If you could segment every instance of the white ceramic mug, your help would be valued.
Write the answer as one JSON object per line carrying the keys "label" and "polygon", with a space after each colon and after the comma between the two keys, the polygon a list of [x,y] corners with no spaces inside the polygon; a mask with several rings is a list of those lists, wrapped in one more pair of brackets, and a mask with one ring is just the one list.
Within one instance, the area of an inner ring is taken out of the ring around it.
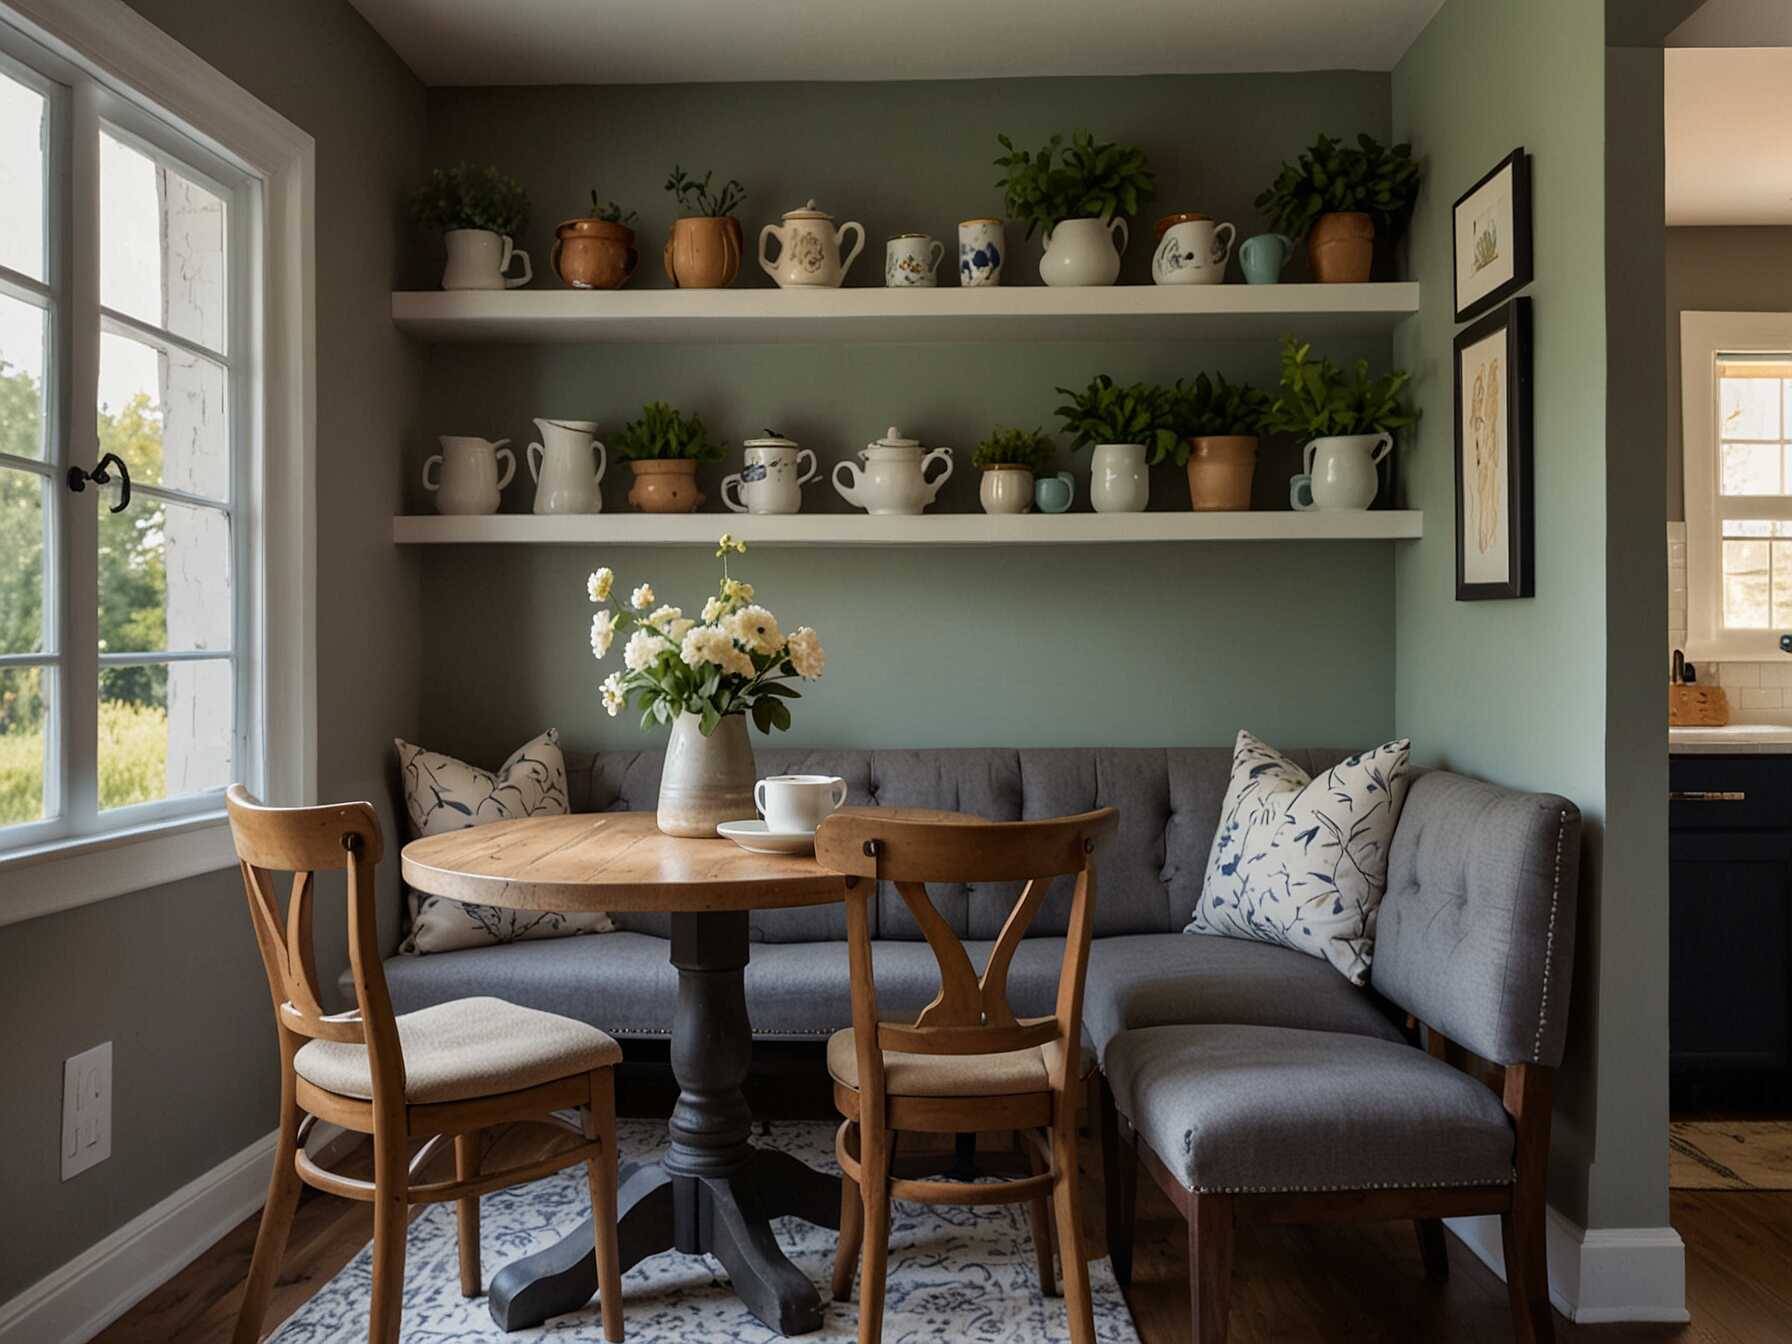
{"label": "white ceramic mug", "polygon": [[1236,234],[1235,225],[1202,219],[1182,221],[1168,228],[1160,239],[1154,252],[1152,269],[1154,282],[1161,285],[1222,283]]}
{"label": "white ceramic mug", "polygon": [[[444,233],[447,256],[442,285],[445,290],[491,290],[517,288],[529,284],[532,278],[532,268],[528,254],[516,248],[509,236],[482,229],[454,229]],[[520,276],[507,274],[514,259],[520,259],[523,268]]]}
{"label": "white ceramic mug", "polygon": [[770,831],[776,834],[812,834],[825,819],[845,803],[847,792],[846,782],[839,777],[816,775],[785,775],[768,777],[757,781],[754,790],[754,800]]}
{"label": "white ceramic mug", "polygon": [[924,234],[903,234],[888,240],[886,247],[885,287],[935,287],[937,283],[937,268],[943,256],[944,244]]}
{"label": "white ceramic mug", "polygon": [[961,287],[985,287],[998,286],[1006,250],[1004,223],[999,219],[984,218],[964,221],[958,226],[959,244],[960,281]]}

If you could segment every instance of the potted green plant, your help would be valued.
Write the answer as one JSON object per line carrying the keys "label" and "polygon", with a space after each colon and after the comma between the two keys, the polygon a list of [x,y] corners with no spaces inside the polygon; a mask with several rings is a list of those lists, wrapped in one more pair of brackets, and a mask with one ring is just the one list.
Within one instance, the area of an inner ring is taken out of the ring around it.
{"label": "potted green plant", "polygon": [[742,227],[733,212],[743,203],[747,195],[738,180],[730,179],[719,187],[712,187],[713,171],[707,171],[701,180],[688,175],[676,163],[664,187],[677,201],[684,214],[673,222],[662,259],[668,276],[679,288],[722,288],[732,283],[738,273],[743,249]]}
{"label": "potted green plant", "polygon": [[1363,510],[1373,502],[1379,483],[1377,468],[1391,450],[1394,433],[1417,422],[1418,412],[1401,396],[1410,375],[1403,369],[1372,379],[1367,359],[1356,360],[1349,377],[1328,359],[1312,359],[1310,346],[1284,337],[1280,384],[1265,421],[1266,428],[1298,434],[1309,439],[1303,450],[1303,472],[1291,480],[1290,498],[1293,508]]}
{"label": "potted green plant", "polygon": [[[1096,142],[1087,130],[1077,130],[1066,147],[1062,134],[1055,134],[1036,155],[1016,148],[1006,134],[997,136],[1006,153],[993,162],[1006,171],[996,185],[1004,194],[1006,215],[1025,224],[1028,238],[1039,228],[1045,232],[1045,252],[1040,265],[1041,276],[1047,285],[1089,286],[1113,284],[1119,273],[1120,253],[1129,238],[1124,216],[1135,215],[1153,195],[1156,179],[1142,148]],[[1119,229],[1119,248],[1112,234]]]}
{"label": "potted green plant", "polygon": [[[529,256],[513,246],[513,238],[529,217],[529,201],[520,184],[493,168],[460,163],[450,168],[437,168],[411,198],[412,213],[421,227],[442,232],[448,255],[441,286],[451,290],[516,288],[527,284],[533,276]],[[507,275],[513,256],[522,258],[523,274],[514,277]]]}
{"label": "potted green plant", "polygon": [[984,511],[991,514],[1021,514],[1029,511],[1033,504],[1035,475],[1049,469],[1055,450],[1054,442],[1039,429],[1031,430],[998,428],[976,446],[971,463],[982,472],[979,495]]}
{"label": "potted green plant", "polygon": [[1223,374],[1202,372],[1189,384],[1178,383],[1173,391],[1173,415],[1179,437],[1171,456],[1187,470],[1192,508],[1197,511],[1239,511],[1250,509],[1252,480],[1260,439],[1271,404],[1269,393],[1248,384],[1229,382]]}
{"label": "potted green plant", "polygon": [[1122,385],[1101,373],[1081,393],[1061,386],[1055,389],[1070,400],[1056,410],[1064,432],[1072,436],[1072,451],[1092,445],[1090,496],[1093,507],[1100,512],[1144,511],[1149,501],[1148,452],[1155,463],[1173,451],[1178,439],[1171,400],[1164,389],[1141,383]]}
{"label": "potted green plant", "polygon": [[1315,278],[1322,282],[1360,283],[1369,280],[1377,225],[1393,238],[1403,229],[1413,210],[1422,173],[1408,143],[1387,148],[1366,134],[1358,136],[1355,147],[1323,135],[1293,164],[1285,163],[1275,180],[1254,202],[1278,229],[1295,242],[1305,235]]}
{"label": "potted green plant", "polygon": [[725,445],[711,441],[699,415],[684,416],[664,401],[654,401],[644,406],[639,420],[628,422],[614,443],[615,453],[629,462],[635,479],[627,499],[643,512],[676,513],[695,511],[706,498],[697,488],[695,474],[698,463],[720,461]]}
{"label": "potted green plant", "polygon": [[600,205],[599,192],[593,188],[589,215],[563,222],[558,227],[551,261],[563,281],[573,288],[617,290],[633,275],[638,261],[633,224],[637,215],[612,201]]}

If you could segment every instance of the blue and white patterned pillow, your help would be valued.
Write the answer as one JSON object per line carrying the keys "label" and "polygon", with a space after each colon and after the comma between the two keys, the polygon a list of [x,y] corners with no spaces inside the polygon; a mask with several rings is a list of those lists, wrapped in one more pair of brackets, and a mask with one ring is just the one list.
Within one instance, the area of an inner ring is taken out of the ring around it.
{"label": "blue and white patterned pillow", "polygon": [[1199,901],[1184,932],[1237,937],[1283,945],[1326,960],[1358,986],[1368,982],[1378,907],[1385,892],[1388,851],[1406,791],[1410,740],[1399,740],[1349,758],[1315,779],[1286,757],[1241,730]]}
{"label": "blue and white patterned pillow", "polygon": [[[568,811],[566,770],[556,730],[551,729],[516,750],[495,774],[396,739],[412,839],[519,817],[563,815]],[[460,902],[412,890],[410,932],[399,951],[408,954],[425,954],[528,940],[613,931],[607,914],[522,911]]]}

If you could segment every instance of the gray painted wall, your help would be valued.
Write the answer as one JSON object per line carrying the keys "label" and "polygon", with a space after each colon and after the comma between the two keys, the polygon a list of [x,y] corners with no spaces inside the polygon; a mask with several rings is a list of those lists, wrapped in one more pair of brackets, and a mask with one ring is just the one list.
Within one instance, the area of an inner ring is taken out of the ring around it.
{"label": "gray painted wall", "polygon": [[[0,1090],[0,1181],[8,1211],[0,1221],[0,1301],[6,1300],[182,1185],[272,1130],[277,1092],[274,1030],[237,875],[230,870],[0,929],[0,1018],[8,1022],[7,1086]],[[388,735],[414,722],[418,647],[416,564],[385,541],[400,498],[391,447],[413,432],[419,358],[388,322],[388,290],[405,279],[411,247],[392,188],[412,175],[423,151],[424,95],[420,85],[345,0],[132,0],[137,10],[317,138],[317,323],[320,790],[326,797],[387,797]],[[111,1159],[65,1184],[58,1180],[62,1059],[108,1038],[114,1042],[114,1133]],[[323,950],[327,974],[342,960],[340,942]]]}

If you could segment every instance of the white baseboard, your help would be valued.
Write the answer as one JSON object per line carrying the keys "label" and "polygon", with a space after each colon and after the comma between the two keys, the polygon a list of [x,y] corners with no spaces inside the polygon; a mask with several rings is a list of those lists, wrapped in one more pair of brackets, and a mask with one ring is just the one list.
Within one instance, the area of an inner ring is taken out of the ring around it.
{"label": "white baseboard", "polygon": [[[1690,1319],[1685,1304],[1685,1247],[1673,1227],[1584,1229],[1550,1207],[1546,1222],[1550,1296],[1554,1306],[1575,1323],[1651,1322],[1684,1323]],[[1447,1225],[1482,1262],[1504,1280],[1504,1257],[1498,1216],[1446,1219]]]}

